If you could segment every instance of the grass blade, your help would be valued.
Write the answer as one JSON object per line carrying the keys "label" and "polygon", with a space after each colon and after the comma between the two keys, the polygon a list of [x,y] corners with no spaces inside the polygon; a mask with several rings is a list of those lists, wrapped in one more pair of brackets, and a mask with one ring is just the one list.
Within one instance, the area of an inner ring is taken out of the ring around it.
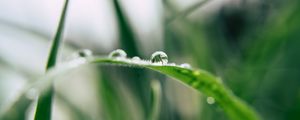
{"label": "grass blade", "polygon": [[[117,71],[117,75],[118,74],[123,77],[121,78],[114,78],[116,79],[120,79],[126,87],[128,87],[131,92],[132,92],[134,96],[136,96],[138,101],[144,109],[144,111],[143,112],[147,115],[151,109],[149,97],[150,97],[150,88],[149,83],[150,85],[149,77],[147,71],[143,70],[129,69],[131,70],[119,68],[117,70],[113,70],[115,69],[111,67],[109,71]],[[119,0],[112,0],[118,24],[119,30],[119,38],[120,48],[126,51],[127,51],[127,55],[131,57],[136,56],[142,56],[142,52],[139,49],[138,45],[138,41],[134,33],[134,31],[132,25],[131,25],[125,10],[122,6],[122,2]],[[113,84],[117,82],[117,81],[112,82],[103,84],[109,86],[109,84]],[[116,76],[113,74],[109,74],[110,72],[104,76]],[[146,120],[149,116],[144,116]],[[117,93],[112,91],[113,87],[110,92]],[[120,103],[115,103],[118,104]]]}
{"label": "grass blade", "polygon": [[[71,69],[76,68],[76,67],[85,63],[107,64],[112,65],[119,65],[133,67],[140,67],[145,68],[159,72],[170,77],[174,78],[178,80],[185,85],[205,94],[206,95],[214,98],[216,103],[220,106],[231,120],[260,120],[259,116],[253,109],[240,99],[233,94],[230,89],[225,86],[220,80],[219,78],[203,70],[183,68],[179,66],[169,65],[157,65],[149,63],[145,63],[145,61],[132,62],[130,59],[112,59],[108,58],[94,57],[96,58],[86,60],[82,63],[82,59],[64,64],[61,66],[51,69],[42,80],[39,80],[40,83],[33,85],[43,93],[46,93],[45,90],[48,91],[55,77],[57,77],[64,74]],[[76,63],[76,65],[73,64]]]}
{"label": "grass blade", "polygon": [[[59,48],[60,48],[62,39],[63,31],[67,9],[69,1],[70,0],[66,0],[64,5],[62,13],[60,19],[59,23],[54,39],[51,47],[49,56],[48,61],[46,67],[47,70],[55,66],[56,64]],[[39,97],[36,111],[35,116],[35,120],[50,120],[51,118],[51,111],[52,101],[53,91],[54,91],[52,86],[51,89],[44,94],[40,95],[40,97]]]}
{"label": "grass blade", "polygon": [[163,74],[174,78],[180,81],[184,84],[195,89],[196,90],[203,93],[208,96],[213,97],[218,105],[223,109],[230,119],[235,120],[259,120],[260,118],[255,111],[240,99],[233,94],[221,81],[220,83],[220,79],[205,71],[201,70],[188,69],[177,66],[166,65],[162,65],[142,64],[137,62],[133,63],[127,60],[101,59],[102,58],[98,59],[95,59],[90,62],[95,63],[105,63],[123,65],[127,66],[131,66],[144,67],[152,70],[157,71]]}
{"label": "grass blade", "polygon": [[49,56],[47,64],[46,69],[48,69],[55,66],[57,60],[58,52],[59,49],[61,45],[60,46],[62,39],[62,38],[64,27],[66,14],[69,1],[70,0],[66,0],[64,5],[62,13],[60,19],[56,33],[51,47]]}
{"label": "grass blade", "polygon": [[134,34],[126,17],[124,13],[121,8],[120,3],[118,0],[113,0],[113,4],[115,9],[116,15],[118,21],[120,38],[121,46],[121,48],[125,50],[129,56],[134,56],[134,55],[138,56],[141,54],[139,54],[137,46],[135,40],[136,42]]}

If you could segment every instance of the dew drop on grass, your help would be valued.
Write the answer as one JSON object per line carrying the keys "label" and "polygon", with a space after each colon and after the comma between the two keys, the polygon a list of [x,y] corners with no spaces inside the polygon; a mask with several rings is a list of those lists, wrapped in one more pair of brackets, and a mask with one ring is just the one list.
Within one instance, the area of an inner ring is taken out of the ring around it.
{"label": "dew drop on grass", "polygon": [[210,104],[214,104],[215,103],[215,99],[212,97],[207,97],[207,103]]}
{"label": "dew drop on grass", "polygon": [[167,54],[161,51],[158,51],[154,52],[151,56],[151,62],[154,63],[159,63],[163,65],[167,64],[168,62],[168,58]]}
{"label": "dew drop on grass", "polygon": [[83,49],[81,50],[80,50],[71,54],[71,55],[66,58],[67,61],[70,61],[81,58],[87,58],[93,56],[93,54],[91,50],[87,49]]}
{"label": "dew drop on grass", "polygon": [[141,58],[137,56],[134,56],[132,59],[132,60],[137,61],[141,60]]}
{"label": "dew drop on grass", "polygon": [[89,57],[93,55],[92,51],[88,49],[83,49],[79,51],[78,52],[78,56],[81,57]]}
{"label": "dew drop on grass", "polygon": [[180,67],[190,69],[191,67],[191,65],[187,63],[184,63],[180,65]]}
{"label": "dew drop on grass", "polygon": [[126,58],[127,57],[127,53],[123,50],[121,49],[117,49],[113,51],[109,54],[109,58]]}

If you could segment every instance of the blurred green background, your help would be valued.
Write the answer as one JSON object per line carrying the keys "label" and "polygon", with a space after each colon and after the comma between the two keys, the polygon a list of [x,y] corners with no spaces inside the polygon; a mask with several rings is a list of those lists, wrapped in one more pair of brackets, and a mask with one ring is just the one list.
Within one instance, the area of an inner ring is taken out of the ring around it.
{"label": "blurred green background", "polygon": [[[61,50],[59,61],[68,61],[73,53],[81,49],[91,49],[95,55],[107,55],[110,51],[120,48],[126,51],[129,57],[138,56],[144,59],[149,59],[152,52],[160,50],[166,52],[169,57],[169,62],[180,63],[189,63],[195,68],[200,68],[208,71],[220,77],[229,88],[239,97],[248,103],[266,120],[296,120],[300,119],[300,22],[300,2],[296,0],[170,0],[70,0],[64,37],[64,46]],[[55,84],[55,94],[52,119],[57,120],[145,120],[149,119],[158,120],[228,120],[221,109],[215,104],[208,104],[206,96],[158,73],[140,68],[127,68],[118,66],[100,65],[82,67],[60,77]],[[54,35],[64,1],[60,0],[0,0],[0,111],[6,108],[14,100],[27,85],[34,82],[44,74],[50,43]],[[33,95],[33,99],[25,103],[15,114],[20,119],[33,120],[37,97]],[[156,102],[160,103],[155,106]]]}

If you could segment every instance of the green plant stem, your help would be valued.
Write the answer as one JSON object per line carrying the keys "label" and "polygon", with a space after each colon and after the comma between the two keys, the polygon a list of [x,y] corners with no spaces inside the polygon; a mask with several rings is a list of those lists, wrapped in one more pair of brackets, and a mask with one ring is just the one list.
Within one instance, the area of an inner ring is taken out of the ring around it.
{"label": "green plant stem", "polygon": [[259,120],[260,118],[255,111],[244,102],[233,94],[221,81],[220,79],[205,71],[201,70],[195,70],[187,69],[175,66],[163,66],[143,65],[135,64],[124,61],[117,61],[109,59],[95,59],[94,63],[101,63],[106,62],[112,64],[114,63],[124,65],[131,65],[135,66],[136,65],[140,67],[144,67],[157,71],[161,73],[172,77],[180,81],[184,84],[195,89],[200,92],[204,93],[208,96],[213,97],[216,101],[216,103],[220,105],[231,120]]}
{"label": "green plant stem", "polygon": [[[114,65],[118,65],[134,67],[141,67],[150,69],[159,72],[163,74],[174,78],[178,80],[185,85],[205,94],[207,96],[213,97],[215,100],[217,105],[219,105],[231,120],[260,120],[259,115],[247,104],[232,93],[231,90],[224,85],[219,78],[203,70],[195,69],[191,69],[183,68],[178,66],[162,65],[145,64],[138,62],[131,62],[127,59],[121,60],[106,58],[96,57],[92,59],[88,59],[87,63],[105,64]],[[73,64],[62,66],[59,68],[55,68],[45,77],[43,81],[49,81],[45,83],[47,84],[51,83],[52,80],[60,74],[64,73],[74,67],[74,62]],[[81,61],[78,65],[82,65]],[[46,87],[40,87],[44,89]]]}
{"label": "green plant stem", "polygon": [[[46,66],[46,70],[48,70],[56,65],[58,55],[59,47],[60,49],[63,33],[63,29],[64,27],[66,14],[69,1],[70,0],[66,0],[64,5],[62,13],[60,19],[56,34],[55,35],[50,51],[48,61]],[[37,107],[35,115],[35,120],[51,120],[52,96],[53,96],[54,88],[52,84],[50,88],[46,93],[40,95],[38,101]]]}
{"label": "green plant stem", "polygon": [[[51,69],[42,79],[37,81],[37,83],[31,84],[30,88],[34,87],[42,94],[48,93],[52,88],[52,84],[55,78],[65,74],[69,71],[79,66],[87,63],[115,65],[118,65],[130,67],[138,67],[147,68],[161,73],[176,79],[185,85],[194,89],[206,95],[215,98],[216,104],[220,106],[226,114],[230,120],[260,120],[260,117],[253,108],[252,108],[242,100],[235,96],[231,91],[231,90],[224,85],[219,78],[203,70],[195,69],[191,69],[183,68],[179,66],[163,65],[157,65],[149,63],[144,65],[143,61],[136,62],[132,62],[128,59],[114,59],[98,57],[93,58],[89,58],[84,61],[81,59],[76,59],[67,63],[61,64],[62,65]],[[26,94],[25,90],[22,94]]]}

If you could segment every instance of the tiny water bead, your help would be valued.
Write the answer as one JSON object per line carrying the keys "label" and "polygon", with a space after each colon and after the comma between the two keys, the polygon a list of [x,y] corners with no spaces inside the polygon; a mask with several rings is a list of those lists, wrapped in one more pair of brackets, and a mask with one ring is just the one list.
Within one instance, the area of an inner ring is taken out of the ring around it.
{"label": "tiny water bead", "polygon": [[137,56],[135,56],[131,59],[135,61],[141,60],[141,58]]}
{"label": "tiny water bead", "polygon": [[210,104],[214,104],[215,103],[215,99],[212,97],[207,97],[207,103]]}
{"label": "tiny water bead", "polygon": [[167,54],[161,51],[158,51],[154,52],[151,56],[151,62],[154,63],[159,63],[163,64],[163,65],[168,63],[168,58]]}
{"label": "tiny water bead", "polygon": [[123,50],[121,49],[117,49],[113,51],[109,54],[109,58],[126,58],[127,57],[127,53]]}
{"label": "tiny water bead", "polygon": [[81,57],[88,57],[93,55],[92,51],[88,49],[83,49],[79,51],[78,52],[78,56]]}
{"label": "tiny water bead", "polygon": [[190,69],[191,67],[191,65],[187,63],[184,63],[180,65],[180,67]]}
{"label": "tiny water bead", "polygon": [[92,57],[93,55],[92,51],[88,49],[81,49],[83,50],[79,50],[73,53],[69,56],[68,56],[64,59],[67,61],[73,61],[73,60],[82,58],[85,59]]}

